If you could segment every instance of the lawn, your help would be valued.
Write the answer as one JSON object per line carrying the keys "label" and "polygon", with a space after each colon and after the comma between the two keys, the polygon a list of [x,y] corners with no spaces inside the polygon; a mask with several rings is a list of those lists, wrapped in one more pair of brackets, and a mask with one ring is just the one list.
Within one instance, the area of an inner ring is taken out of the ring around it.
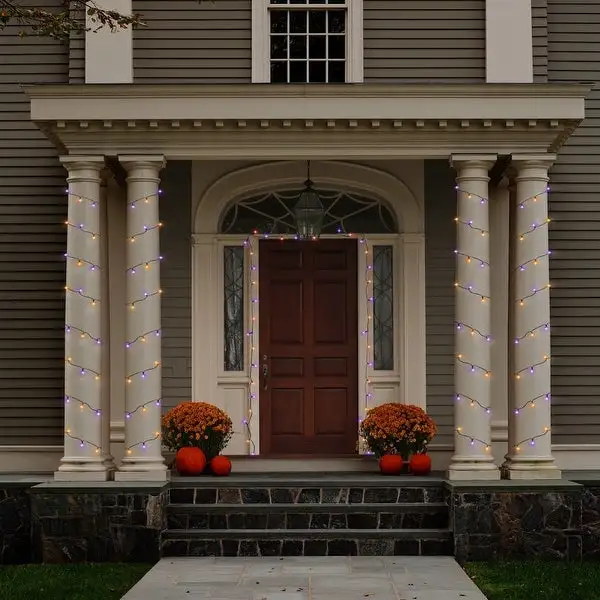
{"label": "lawn", "polygon": [[119,600],[152,566],[143,564],[82,564],[78,565],[29,565],[0,567],[0,600]]}
{"label": "lawn", "polygon": [[600,600],[600,563],[585,562],[581,563],[520,561],[472,563],[465,565],[466,571],[490,600],[576,600]]}

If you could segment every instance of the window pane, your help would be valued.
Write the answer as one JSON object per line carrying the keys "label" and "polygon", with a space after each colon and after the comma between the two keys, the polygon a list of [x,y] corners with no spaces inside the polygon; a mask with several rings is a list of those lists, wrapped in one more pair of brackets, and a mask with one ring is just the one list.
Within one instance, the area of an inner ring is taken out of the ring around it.
{"label": "window pane", "polygon": [[328,58],[333,59],[345,59],[345,37],[340,35],[333,36],[328,36]]}
{"label": "window pane", "polygon": [[288,11],[284,10],[274,10],[270,12],[271,18],[271,33],[287,33]]}
{"label": "window pane", "polygon": [[326,33],[326,19],[326,10],[314,10],[309,12],[309,33]]}
{"label": "window pane", "polygon": [[240,246],[229,246],[224,248],[224,371],[244,371],[244,248]]}
{"label": "window pane", "polygon": [[345,61],[333,61],[328,63],[328,83],[345,83]]}
{"label": "window pane", "polygon": [[271,38],[271,59],[287,59],[287,36],[283,35],[272,35]]}
{"label": "window pane", "polygon": [[307,26],[308,12],[301,10],[296,10],[290,12],[290,33],[307,33]]}
{"label": "window pane", "polygon": [[326,36],[322,35],[316,36],[309,36],[309,59],[326,59]]}
{"label": "window pane", "polygon": [[271,83],[288,83],[287,72],[287,62],[278,61],[272,61],[271,64]]}
{"label": "window pane", "polygon": [[328,21],[328,33],[345,33],[345,10],[331,10],[327,11]]}
{"label": "window pane", "polygon": [[295,59],[307,59],[307,36],[290,36],[290,58]]}
{"label": "window pane", "polygon": [[309,66],[309,83],[326,83],[326,65],[325,61],[310,61]]}
{"label": "window pane", "polygon": [[394,342],[393,293],[393,246],[373,246],[373,294],[374,298],[373,311],[373,331],[374,365],[375,370],[394,370]]}
{"label": "window pane", "polygon": [[307,63],[304,61],[292,61],[290,64],[290,72],[289,83],[307,83]]}

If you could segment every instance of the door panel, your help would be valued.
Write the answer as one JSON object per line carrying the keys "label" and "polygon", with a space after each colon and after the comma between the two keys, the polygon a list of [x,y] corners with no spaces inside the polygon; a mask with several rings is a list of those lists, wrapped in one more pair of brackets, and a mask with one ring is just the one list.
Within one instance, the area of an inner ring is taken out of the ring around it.
{"label": "door panel", "polygon": [[261,454],[282,455],[347,455],[356,453],[358,411],[357,384],[357,245],[355,240],[321,240],[314,242],[284,242],[261,239],[259,276],[260,312],[259,352],[261,360],[260,424],[261,432]]}

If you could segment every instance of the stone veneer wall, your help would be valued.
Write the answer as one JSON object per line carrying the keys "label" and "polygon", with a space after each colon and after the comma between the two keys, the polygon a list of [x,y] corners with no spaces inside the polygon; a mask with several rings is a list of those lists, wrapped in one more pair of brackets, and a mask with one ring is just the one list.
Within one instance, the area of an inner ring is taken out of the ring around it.
{"label": "stone veneer wall", "polygon": [[109,482],[72,485],[52,483],[39,485],[31,489],[32,536],[33,556],[35,560],[51,563],[82,562],[156,562],[160,557],[160,535],[166,524],[167,485],[138,484],[121,485]]}
{"label": "stone veneer wall", "polygon": [[[521,557],[568,560],[576,560],[589,556],[594,544],[590,539],[600,537],[600,519],[598,515],[600,504],[600,488],[584,490],[583,486],[566,481],[552,482],[529,482],[521,484],[500,481],[484,485],[462,483],[455,485],[449,483],[451,527],[454,531],[455,557],[460,562],[516,558]],[[589,509],[586,525],[582,520],[582,500],[586,496]],[[597,519],[594,526],[592,514]]]}
{"label": "stone veneer wall", "polygon": [[0,564],[23,564],[32,562],[30,497],[29,492],[32,484],[14,483],[16,484],[2,483],[0,487]]}

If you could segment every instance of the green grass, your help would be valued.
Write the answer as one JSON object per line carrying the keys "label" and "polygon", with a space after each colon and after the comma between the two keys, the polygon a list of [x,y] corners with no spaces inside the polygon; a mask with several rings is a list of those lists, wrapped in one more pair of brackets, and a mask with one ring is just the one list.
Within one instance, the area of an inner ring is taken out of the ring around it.
{"label": "green grass", "polygon": [[0,567],[0,600],[119,600],[152,566],[144,564],[73,564],[69,565],[29,565]]}
{"label": "green grass", "polygon": [[499,562],[471,563],[464,566],[466,571],[490,600],[600,600],[600,563],[585,562],[581,563],[548,562],[538,561],[517,561]]}

